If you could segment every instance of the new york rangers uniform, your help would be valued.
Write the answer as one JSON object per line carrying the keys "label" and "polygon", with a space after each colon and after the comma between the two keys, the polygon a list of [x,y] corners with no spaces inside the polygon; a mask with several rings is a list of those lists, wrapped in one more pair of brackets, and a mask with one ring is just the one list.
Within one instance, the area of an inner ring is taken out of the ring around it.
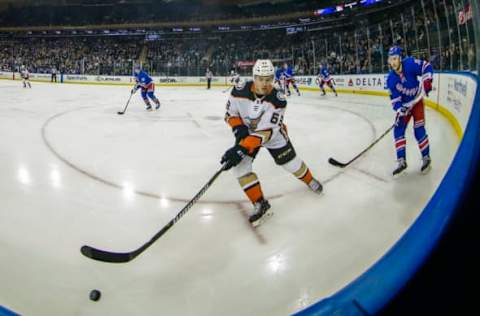
{"label": "new york rangers uniform", "polygon": [[[392,70],[389,73],[387,79],[387,86],[390,92],[390,96],[393,109],[397,113],[394,131],[395,144],[397,159],[400,163],[404,163],[406,169],[406,144],[405,131],[411,117],[413,117],[414,125],[414,133],[422,156],[424,161],[430,164],[430,156],[429,139],[425,127],[425,115],[423,99],[414,104],[412,102],[421,92],[423,88],[428,95],[431,90],[431,84],[433,76],[433,69],[429,62],[411,57],[401,60],[401,71],[399,72]],[[418,79],[420,77],[422,80],[422,88]],[[425,169],[422,165],[422,171]]]}
{"label": "new york rangers uniform", "polygon": [[152,108],[149,99],[151,99],[155,104],[157,110],[160,106],[160,103],[158,99],[154,94],[155,86],[152,78],[148,74],[147,72],[142,69],[137,67],[134,72],[136,84],[132,90],[132,94],[136,92],[136,90],[141,89],[141,95],[146,105],[146,110],[152,110]]}
{"label": "new york rangers uniform", "polygon": [[284,69],[281,67],[280,67],[276,69],[275,74],[275,85],[280,89],[283,91],[285,90],[285,82]]}
{"label": "new york rangers uniform", "polygon": [[289,96],[291,95],[290,88],[290,83],[300,97],[300,93],[295,81],[294,75],[295,75],[293,67],[292,67],[287,64],[285,64],[283,74],[285,78],[285,83],[287,95]]}
{"label": "new york rangers uniform", "polygon": [[317,82],[319,86],[322,91],[322,95],[325,95],[326,93],[324,88],[324,84],[327,84],[332,90],[335,94],[337,97],[337,93],[333,85],[333,79],[331,76],[327,67],[322,66],[317,77]]}

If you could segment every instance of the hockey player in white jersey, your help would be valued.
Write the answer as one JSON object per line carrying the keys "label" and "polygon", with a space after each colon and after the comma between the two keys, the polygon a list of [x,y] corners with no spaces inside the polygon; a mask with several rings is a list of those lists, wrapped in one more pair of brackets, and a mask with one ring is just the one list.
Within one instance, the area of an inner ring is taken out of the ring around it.
{"label": "hockey player in white jersey", "polygon": [[23,65],[22,65],[20,69],[20,73],[22,80],[24,89],[25,88],[26,88],[28,84],[29,89],[30,87],[31,89],[31,84],[29,80],[30,78],[30,74],[27,68]]}
{"label": "hockey player in white jersey", "polygon": [[230,72],[229,83],[233,85],[235,85],[239,84],[240,80],[240,76],[233,68]]}
{"label": "hockey player in white jersey", "polygon": [[235,137],[235,145],[226,151],[221,160],[222,164],[226,164],[225,170],[233,168],[240,185],[255,208],[249,219],[250,223],[255,227],[271,214],[269,202],[265,199],[257,176],[252,170],[252,164],[259,150],[264,147],[268,150],[275,162],[303,182],[314,192],[321,193],[323,188],[319,181],[315,179],[306,164],[298,157],[288,136],[284,118],[287,103],[284,93],[273,87],[274,79],[274,68],[271,60],[257,60],[253,69],[253,81],[242,82],[233,89],[227,103],[226,121],[231,127]]}

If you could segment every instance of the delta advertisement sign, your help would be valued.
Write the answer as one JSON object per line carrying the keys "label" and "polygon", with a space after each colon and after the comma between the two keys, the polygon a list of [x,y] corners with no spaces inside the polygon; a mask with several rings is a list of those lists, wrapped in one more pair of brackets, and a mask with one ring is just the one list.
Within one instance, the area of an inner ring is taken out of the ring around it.
{"label": "delta advertisement sign", "polygon": [[[376,75],[333,75],[332,77],[334,85],[338,88],[344,89],[359,90],[382,91],[387,90],[386,83],[386,79],[387,75],[380,74]],[[318,79],[320,77],[312,76],[299,76],[295,78],[297,84],[301,87],[308,87],[310,88],[319,86]]]}
{"label": "delta advertisement sign", "polygon": [[[433,88],[427,99],[434,103],[439,105],[450,112],[458,123],[463,132],[466,128],[472,107],[477,87],[477,83],[473,77],[464,74],[436,73],[433,79]],[[332,76],[336,88],[345,92],[366,91],[379,92],[383,92],[388,96],[388,91],[386,86],[387,74],[374,74],[372,75],[346,75]],[[295,78],[299,87],[318,88],[317,77],[311,76],[300,76]]]}
{"label": "delta advertisement sign", "polygon": [[348,77],[344,76],[346,82],[344,83],[346,88],[354,88],[360,90],[379,90],[379,91],[387,89],[386,83],[387,75],[366,75],[364,76],[360,75],[352,76]]}

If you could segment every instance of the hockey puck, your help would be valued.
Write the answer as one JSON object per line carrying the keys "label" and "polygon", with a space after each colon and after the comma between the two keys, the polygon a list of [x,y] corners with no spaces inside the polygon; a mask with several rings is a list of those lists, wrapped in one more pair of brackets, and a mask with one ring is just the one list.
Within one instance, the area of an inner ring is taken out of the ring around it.
{"label": "hockey puck", "polygon": [[101,296],[101,292],[98,290],[95,289],[91,291],[89,296],[90,300],[94,301],[98,301],[99,300]]}

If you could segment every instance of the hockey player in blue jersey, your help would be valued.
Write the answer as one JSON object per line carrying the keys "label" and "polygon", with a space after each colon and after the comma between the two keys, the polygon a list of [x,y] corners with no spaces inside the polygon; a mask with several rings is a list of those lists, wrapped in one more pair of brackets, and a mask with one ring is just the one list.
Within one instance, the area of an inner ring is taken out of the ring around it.
{"label": "hockey player in blue jersey", "polygon": [[285,80],[284,71],[283,67],[278,67],[275,71],[275,80],[274,82],[278,89],[283,91],[284,93],[285,91]]}
{"label": "hockey player in blue jersey", "polygon": [[300,93],[298,88],[295,82],[294,75],[295,75],[294,72],[293,68],[286,63],[285,63],[283,67],[283,73],[285,77],[285,86],[287,94],[289,97],[291,94],[290,89],[290,85],[291,83],[293,87],[299,96],[300,96]]}
{"label": "hockey player in blue jersey", "polygon": [[137,65],[134,69],[134,73],[136,84],[130,93],[134,94],[138,89],[141,89],[141,95],[144,101],[146,106],[146,110],[152,111],[152,107],[149,98],[155,103],[155,109],[159,110],[160,106],[160,102],[154,94],[155,86],[153,81],[151,77],[147,73],[147,72]]}
{"label": "hockey player in blue jersey", "polygon": [[333,84],[333,79],[330,74],[327,67],[323,65],[320,65],[319,73],[317,78],[317,82],[319,86],[322,91],[322,96],[326,95],[325,89],[324,88],[324,84],[327,84],[330,89],[335,93],[335,96],[338,96]]}
{"label": "hockey player in blue jersey", "polygon": [[[402,51],[400,47],[394,46],[389,51],[388,62],[391,68],[387,78],[387,86],[390,92],[390,96],[393,108],[396,114],[394,133],[396,151],[398,166],[393,172],[394,176],[401,174],[407,168],[406,155],[406,143],[405,132],[411,117],[413,117],[414,123],[414,132],[422,157],[421,173],[427,173],[431,166],[431,161],[429,149],[429,139],[425,127],[425,115],[423,97],[414,105],[412,101],[424,91],[427,96],[432,89],[433,69],[429,62],[409,57],[402,60]],[[417,77],[421,77],[421,87]]]}

